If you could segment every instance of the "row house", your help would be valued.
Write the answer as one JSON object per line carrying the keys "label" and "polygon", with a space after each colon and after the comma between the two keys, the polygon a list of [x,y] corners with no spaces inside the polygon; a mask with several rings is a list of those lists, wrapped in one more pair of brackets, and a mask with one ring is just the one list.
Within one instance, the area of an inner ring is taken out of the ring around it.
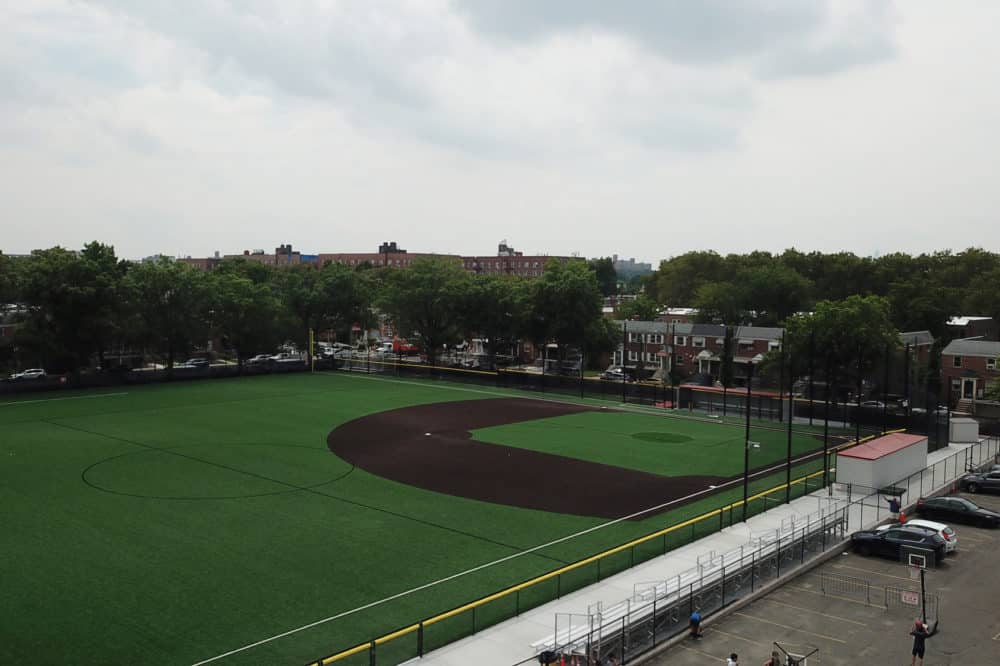
{"label": "row house", "polygon": [[[714,324],[650,322],[646,321],[616,322],[623,328],[624,341],[614,353],[613,361],[615,365],[633,367],[651,374],[656,379],[664,378],[674,362],[679,376],[686,377],[696,375],[713,382],[720,377],[726,330],[726,326]],[[769,352],[780,350],[784,329],[767,327],[733,326],[733,346],[734,380],[745,382],[747,364],[759,362]]]}
{"label": "row house", "polygon": [[965,402],[967,406],[974,407],[974,401],[983,399],[985,390],[990,383],[1000,380],[1000,373],[997,368],[1000,357],[1000,342],[991,340],[969,339],[952,340],[941,352],[941,371],[946,390],[950,389],[953,403]]}

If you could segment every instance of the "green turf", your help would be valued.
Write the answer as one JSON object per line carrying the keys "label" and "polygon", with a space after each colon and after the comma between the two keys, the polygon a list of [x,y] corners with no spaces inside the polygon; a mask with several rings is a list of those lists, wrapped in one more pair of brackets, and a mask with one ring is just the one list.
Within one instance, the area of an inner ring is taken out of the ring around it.
{"label": "green turf", "polygon": [[[438,401],[494,397],[496,391],[328,374],[260,377],[122,388],[116,391],[45,394],[0,403],[0,498],[4,519],[0,579],[4,584],[0,663],[191,664],[600,524],[598,519],[541,512],[450,497],[392,482],[353,468],[327,451],[325,437],[335,425],[380,410]],[[213,664],[303,663],[710,509],[742,496],[737,488],[646,520],[620,523],[240,653]],[[509,425],[497,430],[495,441],[539,449],[558,445],[563,454],[576,441],[576,457],[655,471],[706,464],[720,474],[734,474],[731,447],[743,437],[737,428],[643,415],[583,414],[540,424],[541,432]],[[693,437],[706,448],[690,457],[681,443],[631,437],[638,432]],[[437,624],[426,640],[443,642],[470,629],[467,621]],[[479,610],[478,622],[512,613],[510,598]],[[384,654],[413,655],[414,635],[385,646]],[[760,430],[761,462],[771,459],[770,431]],[[582,585],[594,571],[567,576],[566,586]],[[784,474],[753,482],[754,490],[774,486]],[[555,591],[540,588],[524,594],[544,601]],[[698,535],[693,532],[671,536],[668,545]]]}
{"label": "green turf", "polygon": [[[602,411],[581,413],[480,429],[473,433],[475,439],[670,476],[693,475],[734,475],[743,471],[743,451],[746,432],[742,426],[625,412]],[[761,446],[752,450],[750,465],[754,468],[785,459],[787,454],[787,433],[775,425],[757,426],[751,428],[751,439]],[[821,441],[807,433],[795,432],[792,439],[793,457],[820,447]]]}

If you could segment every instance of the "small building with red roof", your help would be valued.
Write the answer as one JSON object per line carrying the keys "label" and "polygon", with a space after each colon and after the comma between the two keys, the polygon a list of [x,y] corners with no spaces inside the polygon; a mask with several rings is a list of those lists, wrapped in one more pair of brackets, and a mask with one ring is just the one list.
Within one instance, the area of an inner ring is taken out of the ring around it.
{"label": "small building with red roof", "polygon": [[902,433],[892,433],[863,442],[839,452],[837,456],[837,482],[875,490],[893,485],[927,466],[927,436]]}

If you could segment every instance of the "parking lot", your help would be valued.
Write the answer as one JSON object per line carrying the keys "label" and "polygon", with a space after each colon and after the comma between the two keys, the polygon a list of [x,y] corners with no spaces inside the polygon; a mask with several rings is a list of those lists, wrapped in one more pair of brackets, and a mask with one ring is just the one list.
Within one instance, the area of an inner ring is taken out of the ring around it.
{"label": "parking lot", "polygon": [[[758,666],[770,656],[775,641],[798,655],[820,650],[807,660],[809,666],[910,664],[912,640],[909,633],[915,618],[921,614],[919,596],[920,582],[912,577],[910,566],[892,560],[845,553],[786,583],[773,592],[714,622],[705,621],[703,637],[698,641],[688,638],[646,663],[673,666],[722,664],[730,653],[737,652],[741,666]],[[1000,530],[953,524],[960,547],[937,568],[926,572],[928,617],[932,617],[933,596],[937,596],[939,624],[937,633],[927,640],[925,663],[929,666],[983,666],[1000,663],[1000,577],[997,554],[1000,550]],[[960,494],[987,508],[1000,511],[1000,495]]]}

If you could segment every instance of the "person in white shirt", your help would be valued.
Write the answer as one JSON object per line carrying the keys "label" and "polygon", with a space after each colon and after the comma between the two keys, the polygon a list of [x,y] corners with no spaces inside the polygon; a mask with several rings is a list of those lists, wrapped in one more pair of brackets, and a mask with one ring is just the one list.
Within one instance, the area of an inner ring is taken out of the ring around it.
{"label": "person in white shirt", "polygon": [[731,653],[727,661],[726,666],[739,666],[738,661],[738,657],[737,653]]}

